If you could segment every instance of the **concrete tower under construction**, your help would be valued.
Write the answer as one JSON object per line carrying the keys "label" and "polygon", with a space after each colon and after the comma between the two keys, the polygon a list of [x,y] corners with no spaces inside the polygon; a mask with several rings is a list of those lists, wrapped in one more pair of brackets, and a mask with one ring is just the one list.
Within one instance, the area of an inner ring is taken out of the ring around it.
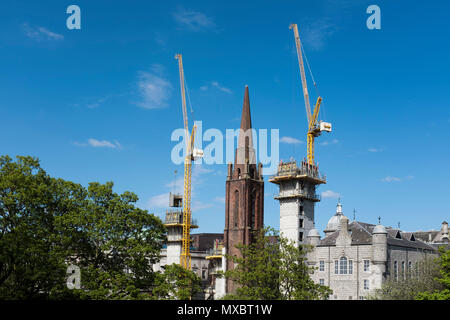
{"label": "concrete tower under construction", "polygon": [[296,245],[302,244],[306,243],[306,238],[310,230],[314,228],[314,217],[315,203],[320,201],[320,196],[315,192],[318,185],[326,183],[326,177],[319,172],[318,166],[310,164],[304,159],[299,167],[296,161],[292,161],[284,163],[280,162],[276,175],[270,178],[268,181],[279,185],[279,193],[273,197],[280,202],[280,234],[287,238]]}
{"label": "concrete tower under construction", "polygon": [[[169,205],[172,209],[166,211],[165,219],[164,224],[167,229],[167,260],[166,264],[180,264],[180,259],[182,250],[183,230],[183,222],[182,199],[182,195],[178,194],[174,194],[170,193],[169,201]],[[191,219],[191,229],[198,228],[197,222],[193,219]]]}

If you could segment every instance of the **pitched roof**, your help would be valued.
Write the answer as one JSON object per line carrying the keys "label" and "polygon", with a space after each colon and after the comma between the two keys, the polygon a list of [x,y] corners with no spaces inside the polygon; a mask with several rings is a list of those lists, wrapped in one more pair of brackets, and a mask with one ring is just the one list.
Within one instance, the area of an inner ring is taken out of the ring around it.
{"label": "pitched roof", "polygon": [[[416,233],[408,232],[401,232],[400,230],[387,227],[386,229],[387,233],[387,241],[388,245],[406,247],[427,250],[435,250],[435,248],[418,239]],[[372,236],[375,225],[353,220],[348,226],[349,232],[351,235],[352,240],[351,245],[368,245],[372,244]],[[318,246],[336,246],[336,240],[339,234],[339,229],[321,240]]]}

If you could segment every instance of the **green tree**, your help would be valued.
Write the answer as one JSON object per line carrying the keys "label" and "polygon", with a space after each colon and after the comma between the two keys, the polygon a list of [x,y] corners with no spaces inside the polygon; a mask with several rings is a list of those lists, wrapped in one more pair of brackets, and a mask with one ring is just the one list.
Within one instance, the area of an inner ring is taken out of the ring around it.
{"label": "green tree", "polygon": [[194,272],[187,270],[176,264],[172,264],[164,266],[164,273],[158,273],[156,277],[155,286],[153,292],[153,299],[176,300],[185,300],[193,298],[201,289],[201,279]]}
{"label": "green tree", "polygon": [[231,259],[235,265],[235,269],[226,271],[223,276],[229,278],[237,284],[236,293],[225,296],[224,299],[276,300],[327,299],[332,292],[328,287],[314,283],[310,276],[313,269],[306,264],[306,253],[312,248],[305,246],[298,246],[293,245],[285,238],[280,236],[272,229],[267,228],[254,234],[254,242],[249,245],[237,245],[236,248],[240,249],[241,256],[226,255],[227,259]]}
{"label": "green tree", "polygon": [[[156,275],[153,271],[151,265],[159,260],[159,253],[165,238],[165,228],[160,219],[144,210],[136,208],[137,196],[129,191],[120,195],[112,192],[113,184],[91,183],[87,189],[76,183],[50,177],[40,166],[36,158],[18,156],[15,163],[9,156],[1,156],[0,161],[0,299],[134,299],[150,298]],[[67,267],[70,263],[81,267],[81,289],[68,290],[66,286]]]}
{"label": "green tree", "polygon": [[382,285],[380,289],[376,289],[372,294],[368,296],[368,299],[375,300],[414,300],[416,295],[420,292],[437,289],[441,288],[441,284],[435,279],[439,272],[439,266],[435,258],[427,258],[420,262],[410,270],[406,270],[405,273],[399,272],[397,278],[395,278],[391,275]]}
{"label": "green tree", "polygon": [[159,260],[160,251],[165,239],[165,228],[160,219],[144,210],[137,208],[135,204],[139,198],[131,192],[126,192],[120,195],[113,192],[113,183],[109,182],[103,185],[98,183],[90,183],[87,191],[83,209],[62,216],[58,224],[70,232],[65,244],[71,249],[68,255],[68,262],[77,265],[81,268],[82,288],[79,292],[81,298],[98,299],[142,299],[151,297],[150,289],[156,277],[151,265]]}
{"label": "green tree", "polygon": [[423,292],[418,293],[415,299],[420,300],[450,300],[450,250],[447,248],[441,247],[440,250],[439,264],[440,268],[439,272],[439,276],[434,279],[439,282],[442,286],[442,288],[437,290],[430,290]]}
{"label": "green tree", "polygon": [[0,299],[20,299],[49,298],[70,295],[72,294],[63,286],[66,270],[64,260],[65,252],[60,240],[60,235],[55,231],[54,222],[57,214],[63,205],[68,205],[68,203],[61,204],[58,192],[65,186],[63,182],[49,177],[40,167],[37,159],[29,157],[17,157],[17,162],[13,162],[11,158],[3,155],[0,159]]}

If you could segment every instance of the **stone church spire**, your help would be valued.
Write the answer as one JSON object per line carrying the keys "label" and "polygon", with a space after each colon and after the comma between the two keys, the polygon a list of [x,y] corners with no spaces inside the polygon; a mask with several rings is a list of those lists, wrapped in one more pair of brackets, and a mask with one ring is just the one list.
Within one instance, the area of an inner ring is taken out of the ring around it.
{"label": "stone church spire", "polygon": [[[247,167],[247,164],[251,166],[255,166],[256,164],[255,150],[253,144],[253,130],[251,121],[250,108],[249,89],[246,85],[245,90],[242,112],[241,119],[241,123],[239,135],[238,140],[238,144],[235,155],[235,168],[240,170],[242,173],[250,171],[250,167]],[[252,171],[256,171],[254,167]]]}

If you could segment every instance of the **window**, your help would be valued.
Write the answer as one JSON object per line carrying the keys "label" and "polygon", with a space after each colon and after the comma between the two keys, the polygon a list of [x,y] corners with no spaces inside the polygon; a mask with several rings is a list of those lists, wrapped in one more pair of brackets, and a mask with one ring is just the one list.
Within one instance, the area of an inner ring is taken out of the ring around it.
{"label": "window", "polygon": [[369,290],[369,280],[364,280],[364,290]]}
{"label": "window", "polygon": [[234,216],[233,218],[234,222],[234,226],[236,227],[238,226],[238,222],[239,204],[239,193],[236,189],[235,194],[234,212]]}
{"label": "window", "polygon": [[324,285],[324,279],[319,279],[319,283],[320,285]]}
{"label": "window", "polygon": [[300,206],[299,209],[299,215],[304,215],[304,210],[303,206]]}
{"label": "window", "polygon": [[319,271],[325,271],[325,264],[323,260],[319,261]]}
{"label": "window", "polygon": [[303,232],[299,232],[299,240],[300,242],[303,241]]}
{"label": "window", "polygon": [[367,272],[371,270],[369,270],[370,266],[370,262],[371,261],[367,260],[362,261],[364,262],[364,271]]}
{"label": "window", "polygon": [[408,277],[411,277],[412,271],[412,263],[410,260],[408,263]]}
{"label": "window", "polygon": [[353,262],[354,261],[350,260],[348,262],[348,274],[352,274],[353,272]]}
{"label": "window", "polygon": [[304,219],[300,218],[299,221],[299,228],[304,228]]}
{"label": "window", "polygon": [[364,296],[359,296],[359,300],[364,300]]}
{"label": "window", "polygon": [[338,274],[338,262],[339,261],[335,260],[335,274]]}
{"label": "window", "polygon": [[398,278],[398,265],[397,261],[394,261],[393,272],[394,270],[394,279],[397,280]]}
{"label": "window", "polygon": [[256,225],[255,207],[256,197],[256,191],[254,188],[251,193],[250,203],[251,209],[250,207],[251,218],[249,222],[251,227],[254,229],[255,229]]}
{"label": "window", "polygon": [[349,296],[349,300],[352,300],[352,296]]}
{"label": "window", "polygon": [[202,279],[206,279],[206,270],[202,270]]}
{"label": "window", "polygon": [[404,280],[405,278],[405,261],[402,261],[401,268],[402,276]]}
{"label": "window", "polygon": [[343,257],[341,257],[339,261],[339,274],[347,274],[347,258]]}

